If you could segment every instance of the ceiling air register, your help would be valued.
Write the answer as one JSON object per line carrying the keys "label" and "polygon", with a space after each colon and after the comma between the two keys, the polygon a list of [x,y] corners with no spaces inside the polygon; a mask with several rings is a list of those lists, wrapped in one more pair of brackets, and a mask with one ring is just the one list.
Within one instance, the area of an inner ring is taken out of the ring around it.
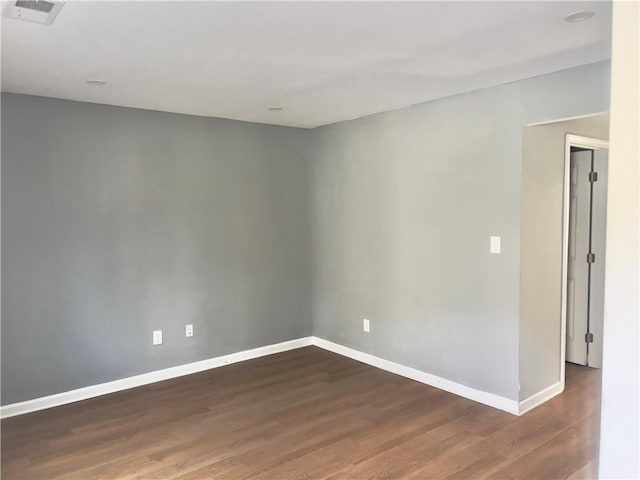
{"label": "ceiling air register", "polygon": [[9,18],[48,25],[52,23],[55,18],[64,4],[62,1],[28,0],[14,0],[8,3],[3,11],[3,16]]}

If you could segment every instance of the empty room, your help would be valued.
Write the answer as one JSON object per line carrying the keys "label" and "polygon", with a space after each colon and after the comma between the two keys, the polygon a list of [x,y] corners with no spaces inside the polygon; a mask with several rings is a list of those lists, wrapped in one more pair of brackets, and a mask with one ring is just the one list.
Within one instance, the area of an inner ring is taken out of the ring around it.
{"label": "empty room", "polygon": [[1,307],[0,458],[2,479],[419,479],[639,479],[639,113],[640,5],[639,1],[215,2],[10,0],[1,4]]}

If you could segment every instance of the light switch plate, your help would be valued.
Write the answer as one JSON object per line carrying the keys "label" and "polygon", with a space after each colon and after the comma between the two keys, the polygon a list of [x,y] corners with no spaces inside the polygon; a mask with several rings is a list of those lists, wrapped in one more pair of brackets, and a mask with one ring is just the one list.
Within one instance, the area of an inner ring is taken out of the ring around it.
{"label": "light switch plate", "polygon": [[155,330],[157,331],[153,331],[153,345],[161,345],[163,341],[163,339],[162,330]]}
{"label": "light switch plate", "polygon": [[499,236],[491,236],[490,239],[490,253],[495,254],[500,254],[501,252],[501,237]]}

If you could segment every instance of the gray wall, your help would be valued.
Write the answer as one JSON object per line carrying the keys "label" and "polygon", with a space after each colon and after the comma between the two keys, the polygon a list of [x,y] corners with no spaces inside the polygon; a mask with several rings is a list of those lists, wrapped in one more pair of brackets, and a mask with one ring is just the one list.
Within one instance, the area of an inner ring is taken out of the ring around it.
{"label": "gray wall", "polygon": [[[413,107],[308,131],[15,95],[2,95],[2,404],[6,404],[311,334],[319,336],[507,398],[519,399],[521,161],[523,124],[608,110],[609,64],[600,63],[435,101]],[[503,236],[503,255],[488,254],[489,235]],[[165,345],[151,347],[151,330],[164,329]],[[184,339],[184,324],[195,323],[196,337]],[[372,333],[362,333],[362,317],[371,319]]]}
{"label": "gray wall", "polygon": [[[609,63],[599,63],[430,102],[413,107],[317,129],[314,138],[314,329],[315,335],[511,399],[519,400],[519,311],[520,215],[522,132],[524,124],[608,110]],[[489,235],[502,235],[502,255],[489,254]],[[371,334],[362,333],[362,318],[371,319]]]}
{"label": "gray wall", "polygon": [[524,399],[560,381],[560,349],[562,270],[563,209],[565,136],[569,133],[608,140],[609,116],[605,114],[592,117],[538,126],[525,127],[523,134],[520,271],[520,399]]}
{"label": "gray wall", "polygon": [[[303,336],[311,335],[310,166],[305,151],[310,131],[16,95],[2,94],[2,405]],[[164,330],[164,345],[152,347],[150,334],[155,328]],[[184,338],[184,325],[194,323],[195,337]]]}

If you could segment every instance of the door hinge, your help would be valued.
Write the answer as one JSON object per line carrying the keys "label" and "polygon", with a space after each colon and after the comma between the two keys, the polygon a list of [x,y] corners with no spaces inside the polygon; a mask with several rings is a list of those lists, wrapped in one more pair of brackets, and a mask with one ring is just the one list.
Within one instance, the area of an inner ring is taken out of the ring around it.
{"label": "door hinge", "polygon": [[598,172],[594,171],[590,171],[592,172],[589,172],[589,181],[593,183],[593,182],[597,182],[598,178]]}
{"label": "door hinge", "polygon": [[588,343],[593,343],[594,341],[593,333],[588,332],[588,333],[585,334],[585,342]]}
{"label": "door hinge", "polygon": [[596,263],[595,262],[595,254],[593,253],[588,253],[587,256],[586,260],[588,264]]}

